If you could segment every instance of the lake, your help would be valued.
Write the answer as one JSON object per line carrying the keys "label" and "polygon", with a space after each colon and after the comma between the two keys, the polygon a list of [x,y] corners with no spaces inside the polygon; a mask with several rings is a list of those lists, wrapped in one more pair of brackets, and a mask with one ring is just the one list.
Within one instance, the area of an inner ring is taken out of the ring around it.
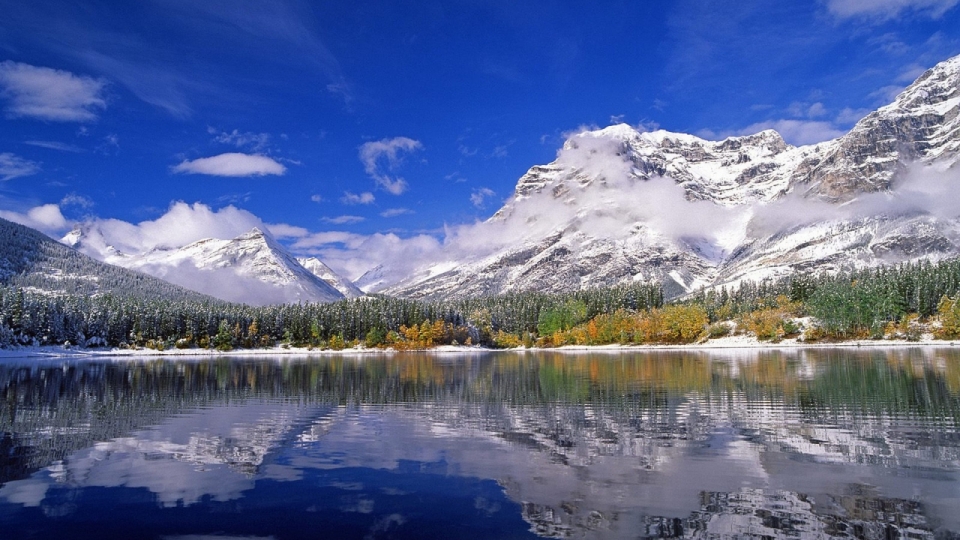
{"label": "lake", "polygon": [[413,353],[355,356],[57,361],[31,359],[0,361],[0,538],[103,538],[189,540],[213,538],[632,538],[655,537],[960,538],[960,351],[948,348],[586,353],[516,352],[461,354]]}

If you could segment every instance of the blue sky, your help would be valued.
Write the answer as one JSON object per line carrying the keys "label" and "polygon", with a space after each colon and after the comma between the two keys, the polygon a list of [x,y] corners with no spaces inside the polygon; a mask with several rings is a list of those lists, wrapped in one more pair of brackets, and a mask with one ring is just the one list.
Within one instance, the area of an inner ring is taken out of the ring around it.
{"label": "blue sky", "polygon": [[329,253],[320,248],[377,251],[442,240],[444,227],[488,218],[511,193],[517,180],[530,166],[550,162],[570,131],[618,122],[718,138],[774,127],[794,145],[835,138],[935,63],[960,53],[959,0],[895,0],[603,2],[423,1],[418,2],[195,0],[94,1],[0,0],[0,215],[14,217],[58,236],[79,220],[166,221],[188,227],[206,221],[264,222],[299,252]]}

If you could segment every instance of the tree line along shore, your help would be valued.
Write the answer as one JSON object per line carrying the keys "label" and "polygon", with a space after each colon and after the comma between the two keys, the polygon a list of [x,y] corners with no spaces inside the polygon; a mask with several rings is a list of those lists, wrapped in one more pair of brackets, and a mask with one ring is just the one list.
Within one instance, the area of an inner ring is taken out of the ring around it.
{"label": "tree line along shore", "polygon": [[405,350],[450,345],[480,345],[497,348],[597,345],[693,344],[736,334],[750,335],[761,341],[775,343],[787,338],[809,343],[872,339],[918,340],[926,334],[938,339],[960,339],[960,258],[935,262],[910,263],[813,276],[798,274],[783,279],[741,283],[736,286],[706,289],[666,302],[660,284],[629,284],[564,293],[518,292],[469,299],[426,301],[374,296],[323,304],[292,304],[258,307],[218,301],[116,294],[70,295],[16,285],[0,285],[0,348],[64,344],[85,347],[230,350],[240,348],[302,347],[335,350],[359,346]]}

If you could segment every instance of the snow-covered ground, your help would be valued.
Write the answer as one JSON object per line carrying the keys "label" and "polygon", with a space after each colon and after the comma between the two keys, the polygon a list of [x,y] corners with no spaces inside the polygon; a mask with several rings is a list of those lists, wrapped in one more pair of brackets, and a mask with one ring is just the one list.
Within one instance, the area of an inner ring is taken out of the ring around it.
{"label": "snow-covered ground", "polygon": [[[943,348],[960,347],[960,341],[936,340],[927,335],[918,341],[896,340],[854,340],[838,342],[804,342],[793,339],[785,339],[777,343],[757,340],[754,336],[734,335],[710,340],[702,343],[678,345],[623,345],[577,346],[573,345],[551,348],[533,348],[495,349],[476,346],[458,346],[446,345],[412,352],[438,354],[473,354],[498,351],[519,352],[562,352],[566,353],[605,352],[617,353],[668,350],[766,349],[770,350],[791,349],[924,347]],[[53,346],[0,349],[0,359],[25,358],[78,358],[123,357],[131,359],[145,357],[212,357],[313,356],[366,356],[403,354],[398,350],[359,347],[340,350],[294,347],[279,347],[222,351],[195,348],[189,349],[175,349],[160,351],[149,349],[86,348]]]}

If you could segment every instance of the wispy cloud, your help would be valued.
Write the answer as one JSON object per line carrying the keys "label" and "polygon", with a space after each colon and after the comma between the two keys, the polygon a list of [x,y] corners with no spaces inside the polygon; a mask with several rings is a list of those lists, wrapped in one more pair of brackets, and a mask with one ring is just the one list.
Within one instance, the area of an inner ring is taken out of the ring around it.
{"label": "wispy cloud", "polygon": [[253,192],[247,191],[248,192],[232,193],[225,194],[217,197],[217,202],[221,204],[234,205],[249,202],[253,195]]}
{"label": "wispy cloud", "polygon": [[[32,47],[84,65],[87,71],[100,74],[128,90],[141,100],[162,109],[175,118],[188,119],[204,100],[242,99],[228,80],[231,62],[219,60],[228,56],[250,62],[295,65],[297,70],[319,74],[329,93],[349,105],[354,93],[336,58],[324,44],[317,26],[317,8],[306,0],[263,2],[256,0],[212,0],[201,2],[185,0],[155,0],[136,4],[136,17],[120,16],[104,2],[78,3],[67,0],[46,0],[42,2],[15,2],[4,6],[3,32]],[[206,50],[218,46],[217,60],[212,61],[200,55],[183,58],[182,48]]]}
{"label": "wispy cloud", "polygon": [[63,198],[60,202],[60,207],[70,206],[74,206],[85,209],[93,207],[95,203],[89,198],[75,193],[71,193],[63,197]]}
{"label": "wispy cloud", "polygon": [[[164,110],[172,116],[179,119],[189,118],[194,112],[188,97],[188,91],[196,90],[204,86],[202,79],[182,73],[176,68],[152,59],[148,64],[140,58],[127,58],[121,55],[106,54],[96,51],[85,49],[73,54],[90,67],[104,73],[124,86],[138,98],[147,103]],[[145,54],[149,54],[149,47],[142,45]]]}
{"label": "wispy cloud", "polygon": [[54,150],[67,152],[80,153],[84,152],[85,150],[75,145],[54,141],[27,140],[23,144]]}
{"label": "wispy cloud", "polygon": [[380,213],[380,217],[388,218],[411,214],[415,213],[414,211],[407,208],[392,208],[384,211]]}
{"label": "wispy cloud", "polygon": [[342,216],[330,217],[324,217],[320,219],[327,223],[339,225],[359,223],[365,221],[364,217],[352,215],[340,215]]}
{"label": "wispy cloud", "polygon": [[102,138],[101,143],[95,147],[94,151],[100,154],[107,155],[114,155],[118,153],[120,148],[119,139],[118,135],[114,134],[108,134]]}
{"label": "wispy cloud", "polygon": [[470,201],[475,207],[480,208],[485,207],[486,198],[490,197],[495,196],[495,192],[487,187],[482,187],[478,189],[474,189],[470,197]]}
{"label": "wispy cloud", "polygon": [[0,62],[0,95],[7,100],[6,112],[9,117],[27,117],[53,121],[86,122],[96,120],[98,111],[106,108],[106,102],[102,95],[106,81],[81,76],[65,71],[9,61]]}
{"label": "wispy cloud", "polygon": [[[274,51],[280,50],[290,54],[273,55],[281,62],[285,57],[295,58],[320,71],[327,80],[326,91],[339,97],[348,105],[353,99],[353,92],[350,83],[344,75],[339,62],[320,37],[318,30],[310,25],[309,21],[315,20],[314,8],[309,2],[294,0],[263,3],[257,0],[215,0],[200,2],[185,0],[156,0],[166,11],[181,16],[181,20],[185,25],[194,27],[198,33],[216,31],[229,36],[244,47],[267,45],[264,49]],[[208,25],[210,18],[226,24]]]}
{"label": "wispy cloud", "polygon": [[854,124],[871,112],[869,109],[855,109],[847,107],[841,110],[837,115],[836,122],[840,125],[849,125]]}
{"label": "wispy cloud", "polygon": [[269,157],[262,155],[255,155],[240,153],[226,153],[215,156],[190,160],[185,160],[171,169],[174,173],[197,174],[230,177],[241,177],[275,175],[283,175],[286,171],[286,167]]}
{"label": "wispy cloud", "polygon": [[33,175],[40,171],[40,164],[27,160],[8,152],[0,153],[0,181],[7,181],[15,178]]}
{"label": "wispy cloud", "polygon": [[957,5],[959,0],[827,0],[826,4],[829,12],[839,19],[861,18],[881,22],[894,19],[908,13],[912,13],[933,18],[938,18]]}
{"label": "wispy cloud", "polygon": [[399,195],[406,191],[408,184],[403,178],[388,175],[381,167],[381,163],[385,162],[388,171],[394,171],[402,160],[402,154],[414,152],[424,147],[419,141],[405,137],[396,137],[391,139],[385,139],[364,143],[360,148],[359,157],[364,166],[366,173],[374,179],[377,185],[392,194]]}
{"label": "wispy cloud", "polygon": [[452,181],[456,183],[462,183],[467,181],[467,179],[463,177],[459,171],[454,171],[454,172],[444,176],[444,180]]}
{"label": "wispy cloud", "polygon": [[319,194],[315,194],[310,197],[311,202],[319,203],[324,202],[325,199]]}
{"label": "wispy cloud", "polygon": [[308,235],[309,231],[302,227],[281,223],[275,223],[266,225],[269,231],[275,238],[282,239],[302,238]]}
{"label": "wispy cloud", "polygon": [[343,197],[340,198],[341,203],[349,205],[364,204],[372,204],[375,200],[375,196],[369,192],[363,192],[359,194],[356,194],[352,192],[346,191]]}
{"label": "wispy cloud", "polygon": [[266,148],[269,144],[271,139],[271,134],[265,133],[241,132],[235,128],[232,132],[220,131],[212,127],[208,127],[208,133],[214,136],[213,141],[218,143],[236,146],[238,148],[248,148],[253,151],[258,152]]}

